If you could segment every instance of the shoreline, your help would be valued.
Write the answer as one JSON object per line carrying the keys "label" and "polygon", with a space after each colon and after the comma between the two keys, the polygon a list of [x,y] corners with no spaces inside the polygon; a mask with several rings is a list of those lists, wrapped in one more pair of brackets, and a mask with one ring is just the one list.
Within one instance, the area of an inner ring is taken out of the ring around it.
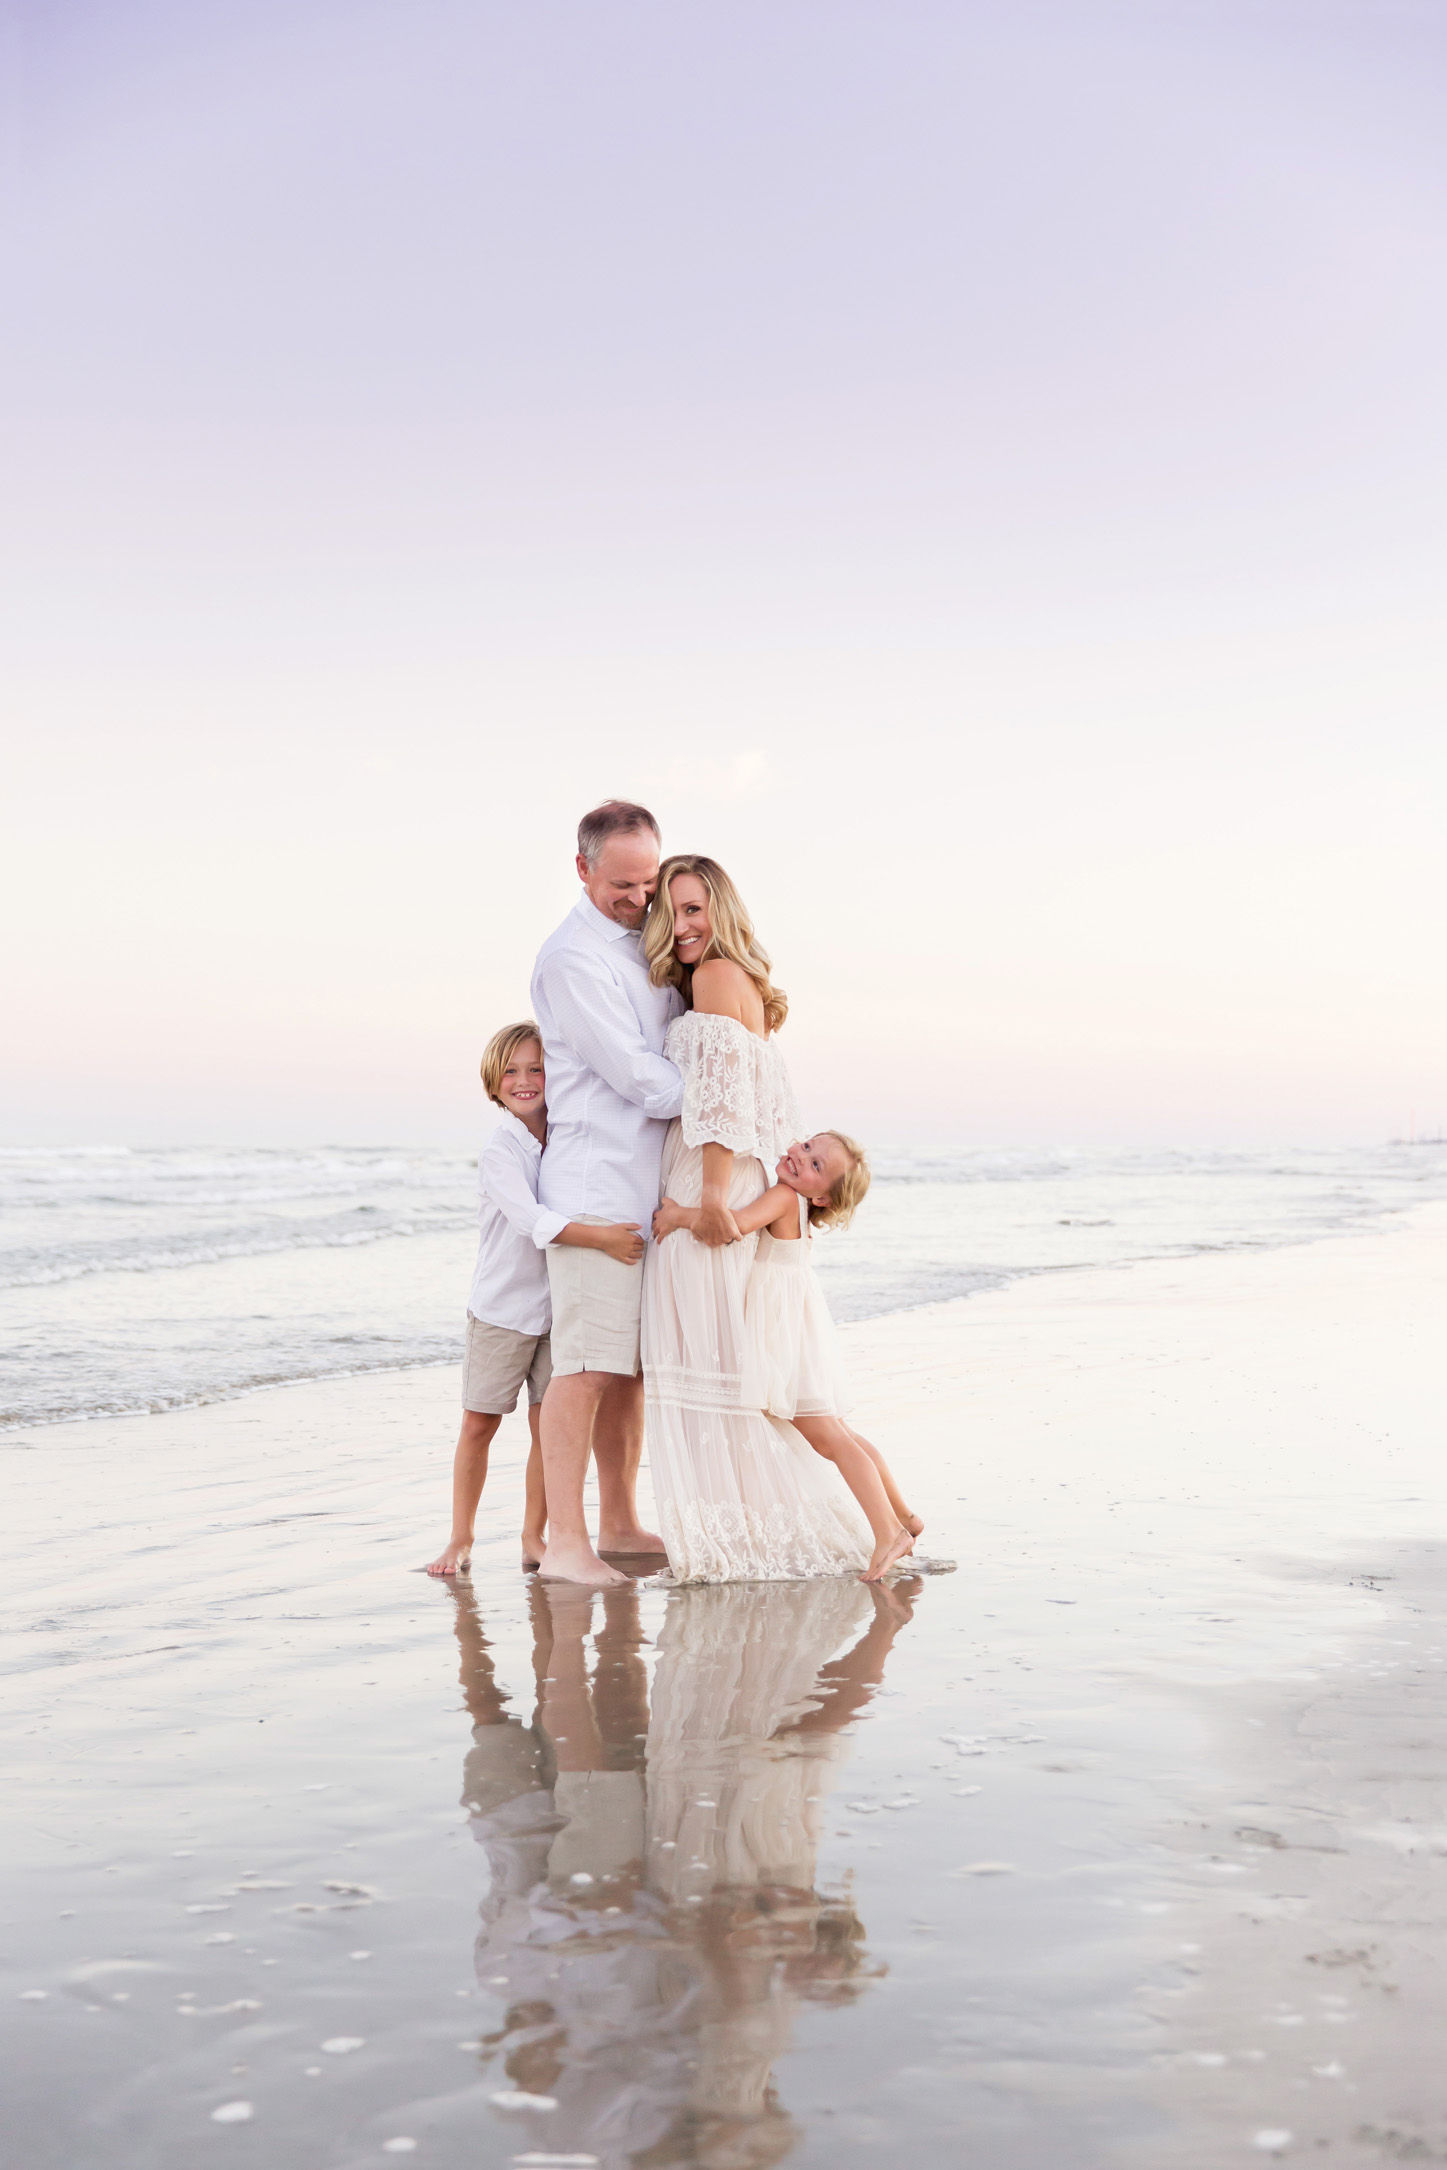
{"label": "shoreline", "polygon": [[[1127,1275],[1153,1268],[1189,1265],[1203,1260],[1244,1258],[1390,1235],[1395,1228],[1409,1228],[1415,1216],[1447,1211],[1442,1201],[1423,1201],[1405,1205],[1374,1207],[1371,1222],[1273,1240],[1248,1238],[1111,1262],[1056,1262],[1017,1268],[998,1268],[998,1283],[960,1295],[870,1314],[865,1318],[838,1322],[838,1331],[847,1338],[890,1321],[949,1314],[1033,1282],[1088,1275]],[[179,1416],[271,1393],[367,1379],[449,1370],[461,1363],[461,1334],[455,1356],[416,1359],[260,1381],[206,1396],[149,1407],[82,1411],[37,1420],[0,1418],[0,1448],[22,1441],[23,1435],[47,1433],[69,1426],[128,1422],[132,1419]],[[413,1239],[386,1234],[366,1239],[368,1245]],[[289,1249],[244,1256],[291,1258],[295,1253]]]}
{"label": "shoreline", "polygon": [[1447,1207],[1426,1205],[1384,1232],[1045,1276],[844,1328],[861,1426],[882,1445],[958,1573],[870,1595],[847,1583],[556,1595],[517,1573],[524,1419],[500,1428],[470,1581],[452,1592],[415,1571],[441,1534],[457,1400],[450,1364],[296,1383],[186,1410],[38,1428],[25,1450],[0,1597],[8,1746],[12,2125],[34,2170],[188,2170],[203,2148],[247,2149],[270,2170],[374,2170],[401,2149],[450,2170],[547,2153],[726,2170],[783,2159],[809,2170],[868,2165],[899,2140],[947,2160],[964,2137],[999,2170],[1221,2165],[1276,2156],[1359,2166],[1447,2151],[1436,2089],[1437,1918],[1447,1904],[1447,1776],[1442,1768],[1447,1473],[1440,1463],[1440,1325],[1447,1288]]}

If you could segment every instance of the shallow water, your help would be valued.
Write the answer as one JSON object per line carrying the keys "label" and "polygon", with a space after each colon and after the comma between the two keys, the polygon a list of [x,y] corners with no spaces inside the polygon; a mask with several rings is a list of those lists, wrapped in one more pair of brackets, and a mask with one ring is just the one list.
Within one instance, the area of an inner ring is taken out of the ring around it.
{"label": "shallow water", "polygon": [[[186,1150],[0,1149],[0,1426],[197,1405],[277,1382],[384,1370],[457,1358],[474,1237],[474,1177],[471,1156],[440,1149]],[[1135,1260],[1296,1242],[1346,1232],[1447,1193],[1447,1150],[1429,1146],[1270,1152],[1047,1153],[875,1151],[875,1187],[851,1230],[819,1241],[816,1260],[836,1316],[854,1321],[983,1291],[1021,1277]]]}
{"label": "shallow water", "polygon": [[361,2170],[409,2153],[448,2169],[590,2161],[611,2170],[977,2161],[995,2170],[1189,2170],[1282,2154],[1351,2166],[1445,2158],[1437,1922],[1447,1907],[1447,1787],[1440,1765],[1447,1649],[1439,1350],[1447,1223],[1437,1207],[1387,1235],[1034,1282],[849,1329],[861,1413],[959,1570],[872,1593],[853,1583],[581,1594],[528,1584],[516,1566],[524,1422],[498,1433],[471,1587],[446,1588],[415,1572],[441,1537],[456,1379],[437,1369],[308,1384],[171,1415],[13,1434],[0,1448],[11,1499],[0,1561],[0,1696],[7,1762],[0,1967],[9,2150],[24,2170],[182,2170],[223,2158],[284,2170]]}
{"label": "shallow water", "polygon": [[[1378,1593],[1340,1572],[1306,1582],[1262,1556],[1273,1503],[1224,1513],[1175,1488],[1090,1502],[1047,1477],[970,1502],[964,1569],[871,1592],[852,1582],[588,1594],[526,1582],[515,1569],[516,1452],[499,1459],[472,1582],[453,1589],[407,1571],[435,1514],[444,1382],[428,1375],[304,1388],[111,1430],[136,1446],[123,1483],[98,1486],[84,1434],[64,1433],[43,1457],[12,1449],[18,1504],[0,1602],[12,1808],[2,2000],[9,2014],[9,2127],[26,2170],[184,2170],[212,2157],[296,2170],[373,2165],[403,2153],[444,2166],[595,2162],[606,2170],[872,2165],[891,2148],[1012,2170],[1112,2162],[1170,2129],[1145,2083],[1166,2039],[1158,2011],[1195,1971],[1193,1918],[1222,1863],[1182,1857],[1180,1834],[1236,1825],[1226,1697],[1338,1664],[1370,1686],[1393,1661]],[[1270,2113],[1294,2085],[1296,2039],[1258,2025],[1239,2068]],[[1224,1874],[1258,1875],[1252,1844],[1227,1836]]]}

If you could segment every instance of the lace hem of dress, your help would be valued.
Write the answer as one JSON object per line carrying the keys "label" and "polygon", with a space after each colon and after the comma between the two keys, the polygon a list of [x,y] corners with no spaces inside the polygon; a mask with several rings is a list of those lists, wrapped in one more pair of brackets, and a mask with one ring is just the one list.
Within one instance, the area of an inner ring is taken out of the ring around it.
{"label": "lace hem of dress", "polygon": [[696,1148],[712,1143],[725,1147],[739,1155],[763,1159],[764,1153],[757,1126],[751,1121],[740,1121],[732,1126],[723,1114],[713,1111],[696,1115],[686,1104],[681,1117],[682,1134],[685,1145]]}
{"label": "lace hem of dress", "polygon": [[701,1372],[686,1366],[644,1364],[645,1396],[648,1401],[672,1403],[694,1409],[738,1412],[745,1406],[742,1395],[742,1375],[738,1372],[713,1371]]}
{"label": "lace hem of dress", "polygon": [[661,1509],[661,1526],[674,1582],[787,1581],[856,1573],[867,1563],[868,1553],[841,1517],[821,1528],[817,1508],[809,1518],[788,1516],[776,1506],[766,1511],[735,1502],[694,1501]]}

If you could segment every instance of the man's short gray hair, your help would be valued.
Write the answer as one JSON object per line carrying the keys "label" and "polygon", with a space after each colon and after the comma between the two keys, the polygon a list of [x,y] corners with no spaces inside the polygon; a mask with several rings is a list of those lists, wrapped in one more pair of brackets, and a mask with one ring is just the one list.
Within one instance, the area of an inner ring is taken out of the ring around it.
{"label": "man's short gray hair", "polygon": [[608,837],[648,830],[661,844],[661,834],[657,821],[648,809],[638,804],[615,799],[604,802],[585,815],[579,823],[577,838],[578,853],[590,868],[594,866]]}

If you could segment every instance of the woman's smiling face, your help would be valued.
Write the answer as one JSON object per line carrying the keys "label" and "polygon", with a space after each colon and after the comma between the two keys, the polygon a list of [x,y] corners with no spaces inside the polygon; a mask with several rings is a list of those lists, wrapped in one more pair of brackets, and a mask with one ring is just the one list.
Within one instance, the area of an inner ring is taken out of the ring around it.
{"label": "woman's smiling face", "polygon": [[673,878],[668,887],[674,918],[674,952],[680,964],[691,968],[703,957],[711,939],[708,891],[698,875],[682,873]]}

